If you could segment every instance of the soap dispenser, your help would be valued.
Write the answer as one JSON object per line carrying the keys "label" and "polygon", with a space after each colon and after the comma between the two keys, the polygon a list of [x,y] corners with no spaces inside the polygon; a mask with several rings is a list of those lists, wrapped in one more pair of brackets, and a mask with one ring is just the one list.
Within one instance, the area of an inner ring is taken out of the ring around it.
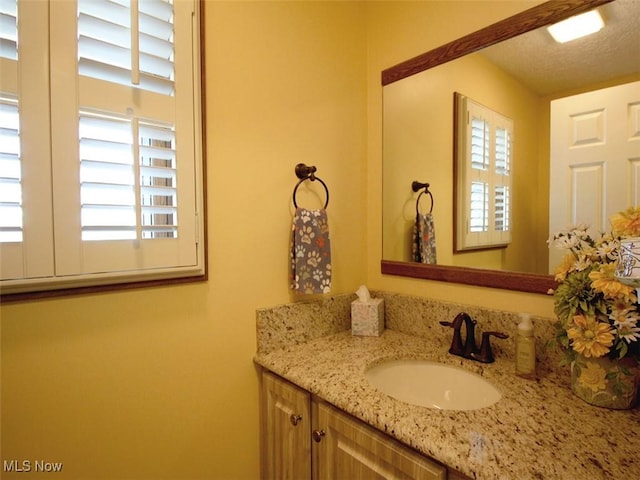
{"label": "soap dispenser", "polygon": [[536,379],[536,367],[535,340],[532,321],[529,314],[523,313],[520,316],[520,322],[517,327],[516,344],[516,375],[530,379]]}

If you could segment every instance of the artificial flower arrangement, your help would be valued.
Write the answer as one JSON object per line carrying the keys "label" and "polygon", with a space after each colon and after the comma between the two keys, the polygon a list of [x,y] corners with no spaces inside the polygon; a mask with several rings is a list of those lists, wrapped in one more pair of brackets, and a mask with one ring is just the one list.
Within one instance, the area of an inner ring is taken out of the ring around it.
{"label": "artificial flower arrangement", "polygon": [[640,207],[631,207],[614,215],[610,218],[611,230],[594,239],[586,231],[586,226],[580,226],[555,234],[549,242],[554,246],[568,251],[555,272],[555,279],[560,283],[553,291],[555,310],[558,320],[556,341],[566,354],[567,363],[575,360],[577,354],[592,358],[608,357],[612,359],[633,359],[636,366],[640,360],[640,312],[635,288],[621,283],[614,277],[621,238],[640,237]]}

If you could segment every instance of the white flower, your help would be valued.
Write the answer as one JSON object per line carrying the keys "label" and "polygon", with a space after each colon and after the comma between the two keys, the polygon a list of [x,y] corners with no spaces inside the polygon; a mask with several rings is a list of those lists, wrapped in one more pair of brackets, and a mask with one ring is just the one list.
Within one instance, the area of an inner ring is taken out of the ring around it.
{"label": "white flower", "polygon": [[553,245],[557,248],[562,249],[573,249],[578,243],[578,238],[574,236],[570,235],[559,235],[554,236],[554,241]]}
{"label": "white flower", "polygon": [[635,342],[640,336],[640,328],[628,326],[627,323],[623,325],[619,325],[617,329],[617,333],[619,337],[623,339],[628,343]]}
{"label": "white flower", "polygon": [[591,266],[592,265],[592,261],[587,257],[580,257],[575,261],[573,269],[576,271],[581,271],[585,270]]}
{"label": "white flower", "polygon": [[615,326],[618,327],[623,326],[632,328],[636,327],[637,323],[640,319],[640,315],[636,310],[631,307],[622,309],[613,308],[609,316],[610,319],[613,320]]}
{"label": "white flower", "polygon": [[585,224],[579,224],[575,226],[569,231],[569,233],[577,236],[583,239],[588,237],[588,235],[587,231],[589,227],[589,225]]}
{"label": "white flower", "polygon": [[618,256],[618,243],[612,240],[610,241],[605,241],[597,246],[596,255],[604,261],[608,260],[615,261]]}

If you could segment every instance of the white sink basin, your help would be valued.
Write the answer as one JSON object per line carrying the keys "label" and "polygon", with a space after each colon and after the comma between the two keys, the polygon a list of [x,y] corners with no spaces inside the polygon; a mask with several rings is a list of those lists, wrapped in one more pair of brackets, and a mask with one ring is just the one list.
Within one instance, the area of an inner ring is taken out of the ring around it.
{"label": "white sink basin", "polygon": [[439,409],[454,410],[472,410],[490,406],[497,402],[501,398],[501,394],[493,385],[477,374],[452,366],[424,360],[410,359],[406,360],[391,360],[376,364],[366,370],[364,375],[368,381],[379,390],[394,398],[411,404]]}

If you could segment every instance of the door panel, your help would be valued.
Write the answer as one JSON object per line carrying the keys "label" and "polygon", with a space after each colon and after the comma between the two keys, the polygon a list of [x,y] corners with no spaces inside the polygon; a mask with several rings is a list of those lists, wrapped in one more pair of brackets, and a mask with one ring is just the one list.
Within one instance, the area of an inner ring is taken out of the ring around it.
{"label": "door panel", "polygon": [[[630,206],[640,204],[640,81],[622,85],[551,101],[550,182],[550,235],[578,224],[587,224],[592,235],[610,229],[609,216]],[[551,248],[549,258],[550,273],[559,264],[563,251]]]}

